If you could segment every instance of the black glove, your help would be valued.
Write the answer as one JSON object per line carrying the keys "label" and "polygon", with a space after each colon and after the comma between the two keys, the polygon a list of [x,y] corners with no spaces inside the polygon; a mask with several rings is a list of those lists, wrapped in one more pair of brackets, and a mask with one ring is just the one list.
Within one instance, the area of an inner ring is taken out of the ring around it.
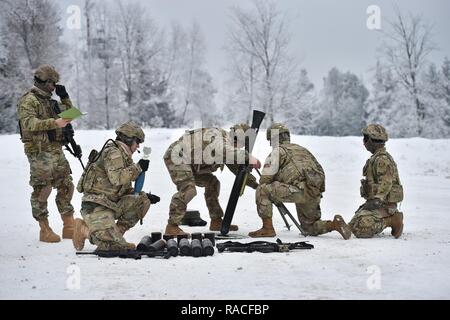
{"label": "black glove", "polygon": [[143,172],[146,172],[148,170],[149,166],[149,160],[142,159],[140,160],[139,160],[138,164],[141,168]]}
{"label": "black glove", "polygon": [[82,150],[80,146],[81,145],[74,145],[73,148],[74,154],[76,158],[81,158],[82,156]]}
{"label": "black glove", "polygon": [[56,88],[55,91],[56,95],[57,95],[62,99],[69,98],[69,96],[66,90],[65,86],[61,85],[56,85],[55,88]]}
{"label": "black glove", "polygon": [[157,196],[150,193],[148,193],[147,196],[150,201],[151,204],[155,204],[159,202],[160,201],[160,197]]}
{"label": "black glove", "polygon": [[363,207],[366,210],[376,210],[381,208],[383,204],[383,203],[380,199],[376,198],[368,200],[367,200]]}

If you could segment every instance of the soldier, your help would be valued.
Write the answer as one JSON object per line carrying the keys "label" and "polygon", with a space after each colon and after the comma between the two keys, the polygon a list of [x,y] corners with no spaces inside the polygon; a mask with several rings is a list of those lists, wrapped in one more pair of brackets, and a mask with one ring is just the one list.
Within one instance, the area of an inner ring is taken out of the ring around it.
{"label": "soldier", "polygon": [[[63,111],[72,107],[72,103],[66,90],[63,85],[57,85],[60,76],[53,66],[47,65],[40,65],[34,73],[34,86],[22,96],[18,104],[18,116],[21,139],[24,144],[24,150],[30,165],[30,184],[33,189],[31,196],[31,206],[34,219],[38,221],[40,228],[39,240],[43,242],[55,243],[61,241],[60,236],[54,233],[49,225],[48,218],[47,200],[53,188],[57,188],[56,203],[57,207],[63,221],[62,237],[66,239],[72,239],[74,222],[73,217],[74,209],[71,203],[74,189],[71,174],[71,169],[62,149],[66,142],[63,130],[71,121],[59,118],[58,109]],[[55,100],[51,99],[54,89],[60,100],[60,104]]]}
{"label": "soldier", "polygon": [[[234,174],[238,172],[238,162],[227,163],[226,159],[241,159],[247,161],[253,166],[259,168],[262,164],[244,150],[239,150],[244,146],[243,139],[238,139],[238,134],[244,134],[250,127],[246,124],[240,124],[231,128],[230,133],[220,128],[205,128],[189,131],[178,140],[170,145],[164,156],[164,160],[172,180],[177,187],[177,191],[173,196],[170,205],[168,223],[165,230],[165,234],[172,235],[178,235],[187,234],[179,226],[186,212],[187,204],[197,195],[196,186],[205,188],[204,196],[211,220],[209,228],[212,231],[219,231],[222,224],[223,211],[218,200],[220,189],[220,182],[212,173],[219,168],[223,170],[225,164]],[[202,155],[209,150],[223,151],[219,159],[208,161]],[[258,185],[254,176],[250,175],[246,184],[255,189]],[[229,229],[233,231],[238,230],[238,226],[232,224]],[[195,160],[197,154],[201,155],[200,159]]]}
{"label": "soldier", "polygon": [[81,208],[82,219],[75,219],[75,227],[73,239],[74,246],[78,251],[83,249],[85,240],[89,239],[92,244],[97,245],[97,250],[116,250],[135,249],[135,244],[126,242],[123,236],[125,232],[131,228],[141,219],[145,216],[151,204],[159,202],[159,197],[143,192],[135,194],[131,182],[136,180],[140,173],[148,170],[149,160],[141,159],[136,165],[132,159],[132,155],[144,141],[145,136],[143,131],[135,122],[129,121],[120,126],[116,131],[117,136],[115,141],[109,139],[99,153],[91,152],[89,162],[77,186],[77,190],[83,194]]}
{"label": "soldier", "polygon": [[321,216],[320,203],[322,194],[325,190],[325,177],[323,169],[314,156],[306,149],[296,144],[290,143],[290,131],[284,124],[274,123],[267,131],[267,138],[270,142],[273,150],[266,160],[256,193],[257,212],[263,223],[263,228],[249,233],[249,237],[272,237],[276,235],[272,222],[272,205],[273,201],[295,203],[297,211],[298,218],[303,229],[307,234],[315,236],[337,230],[345,240],[349,239],[351,235],[351,230],[340,215],[335,215],[333,222],[320,220]]}
{"label": "soldier", "polygon": [[365,178],[361,180],[361,186],[360,191],[361,195],[366,201],[357,211],[349,224],[354,235],[359,238],[370,238],[377,234],[381,233],[386,227],[391,227],[391,233],[396,239],[401,236],[403,229],[403,213],[397,210],[397,204],[403,200],[403,188],[400,182],[397,166],[393,158],[385,149],[385,142],[388,141],[388,134],[383,126],[376,124],[370,124],[362,130],[364,137],[364,147],[373,154],[367,161],[363,169],[363,175]]}

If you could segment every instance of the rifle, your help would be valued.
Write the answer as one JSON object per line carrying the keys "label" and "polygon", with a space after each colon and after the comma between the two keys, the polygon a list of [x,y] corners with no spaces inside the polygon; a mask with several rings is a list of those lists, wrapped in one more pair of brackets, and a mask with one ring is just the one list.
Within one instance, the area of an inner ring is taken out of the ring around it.
{"label": "rifle", "polygon": [[[272,201],[273,203],[277,208],[287,228],[290,230],[290,226],[287,221],[285,216],[288,215],[297,228],[298,228],[302,235],[306,237],[308,235],[303,229],[301,226],[292,215],[285,205],[282,202]],[[257,173],[261,178],[261,172],[257,169],[256,168]]]}
{"label": "rifle", "polygon": [[[73,127],[69,122],[62,130],[64,138],[64,144],[66,148],[66,150],[79,160],[83,169],[85,171],[85,167],[82,161],[82,150],[80,146],[75,142],[74,137],[74,131]],[[61,110],[59,106],[57,101],[53,100],[52,101],[52,105],[53,111],[57,114],[61,113]]]}
{"label": "rifle", "polygon": [[[81,159],[82,157],[82,150],[80,146],[75,142],[74,137],[74,130],[71,124],[67,124],[66,127],[62,128],[63,134],[67,143],[66,145],[65,143],[66,150],[79,160],[84,171],[85,167]],[[70,144],[70,148],[68,144]]]}
{"label": "rifle", "polygon": [[[220,232],[223,236],[228,234],[231,223],[236,207],[239,198],[242,193],[245,186],[246,181],[249,170],[249,163],[239,165],[239,169],[234,182],[222,223]],[[254,138],[250,140],[248,144],[246,142],[246,151],[250,154],[252,150],[255,143],[259,128],[265,116],[265,113],[260,111],[254,110],[252,122],[251,129],[255,130]]]}
{"label": "rifle", "polygon": [[165,259],[169,259],[172,255],[171,253],[165,250],[159,251],[142,251],[134,250],[128,249],[130,250],[96,250],[92,252],[76,252],[76,255],[95,255],[99,257],[106,258],[113,258],[117,257],[127,259],[141,260],[142,256],[147,256],[150,258],[158,257],[162,257]]}
{"label": "rifle", "polygon": [[275,252],[288,252],[292,250],[301,249],[311,249],[315,247],[313,245],[306,242],[284,243],[279,239],[277,239],[276,243],[264,241],[256,241],[248,243],[244,243],[229,241],[222,243],[217,244],[216,246],[219,252],[221,253],[225,251],[228,252],[245,252],[249,253],[256,252],[268,253]]}

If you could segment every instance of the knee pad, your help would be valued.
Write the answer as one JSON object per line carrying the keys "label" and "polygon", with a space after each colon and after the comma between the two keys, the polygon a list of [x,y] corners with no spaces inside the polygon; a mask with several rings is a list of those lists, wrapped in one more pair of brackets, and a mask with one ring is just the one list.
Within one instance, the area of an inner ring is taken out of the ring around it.
{"label": "knee pad", "polygon": [[353,234],[358,238],[370,238],[374,236],[377,232],[376,233],[375,227],[377,222],[375,218],[371,216],[367,215],[365,216],[359,217],[351,226]]}

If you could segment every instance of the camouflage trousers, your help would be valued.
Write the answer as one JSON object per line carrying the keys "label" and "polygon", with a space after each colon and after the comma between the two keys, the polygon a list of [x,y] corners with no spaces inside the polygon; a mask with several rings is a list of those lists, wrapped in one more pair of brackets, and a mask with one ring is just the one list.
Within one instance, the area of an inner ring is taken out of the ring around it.
{"label": "camouflage trousers", "polygon": [[72,182],[71,171],[69,164],[61,148],[49,151],[33,152],[27,153],[28,160],[30,165],[30,179],[29,183],[33,189],[30,200],[31,204],[33,217],[38,221],[48,218],[47,202],[53,188],[57,188],[56,203],[58,210],[61,215],[72,214],[74,209],[71,202],[74,190],[74,186]]}
{"label": "camouflage trousers", "polygon": [[186,212],[188,203],[197,195],[196,186],[205,188],[204,197],[211,219],[223,217],[223,210],[220,205],[218,198],[220,193],[220,181],[212,173],[196,174],[195,175],[190,165],[184,164],[174,164],[166,152],[166,154],[164,161],[173,182],[177,186],[177,191],[172,197],[169,210],[169,216],[168,223],[179,225]]}
{"label": "camouflage trousers", "polygon": [[89,229],[90,241],[92,244],[96,245],[98,250],[121,250],[127,248],[127,243],[124,238],[122,232],[118,229],[117,225],[121,225],[124,231],[133,227],[139,220],[145,216],[150,206],[150,202],[143,191],[139,194],[135,195],[126,195],[120,199],[117,204],[118,210],[114,210],[96,203],[83,201],[81,208],[81,214]]}
{"label": "camouflage trousers", "polygon": [[273,212],[272,201],[280,202],[295,203],[298,217],[300,223],[305,232],[309,235],[315,236],[329,232],[328,223],[329,222],[321,220],[321,213],[320,206],[321,196],[313,197],[306,193],[304,188],[275,181],[269,184],[260,184],[256,190],[256,202],[258,215],[263,219],[266,218],[272,218]]}
{"label": "camouflage trousers", "polygon": [[395,213],[398,210],[395,208],[382,208],[375,210],[369,210],[365,209],[363,204],[356,212],[349,224],[353,234],[358,238],[371,238],[375,235],[380,234],[387,226],[385,222],[386,218]]}

